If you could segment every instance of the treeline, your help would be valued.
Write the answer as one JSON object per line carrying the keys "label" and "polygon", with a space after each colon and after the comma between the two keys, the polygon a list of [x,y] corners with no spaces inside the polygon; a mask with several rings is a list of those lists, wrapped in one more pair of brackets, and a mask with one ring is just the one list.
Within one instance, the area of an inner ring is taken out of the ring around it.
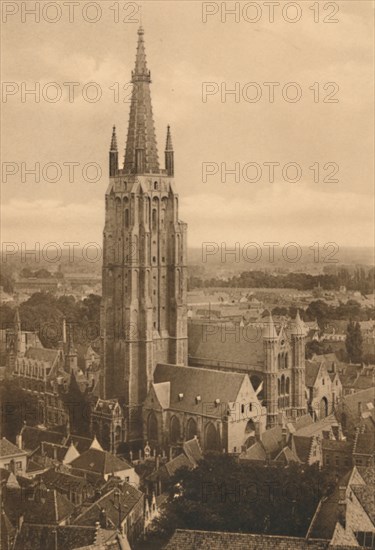
{"label": "treeline", "polygon": [[326,470],[320,470],[317,465],[309,466],[292,464],[286,467],[283,463],[270,466],[238,461],[229,454],[207,454],[197,468],[190,471],[185,468],[178,470],[170,483],[169,493],[170,497],[164,505],[158,518],[154,520],[150,532],[137,548],[153,548],[162,546],[152,546],[152,542],[167,540],[176,529],[192,529],[217,531],[264,533],[274,535],[304,537],[321,498],[332,493],[334,485],[333,474]]}
{"label": "treeline", "polygon": [[306,273],[290,273],[283,275],[277,275],[262,271],[247,271],[243,272],[239,275],[233,276],[227,280],[223,280],[215,277],[206,279],[195,276],[190,276],[188,280],[188,289],[207,288],[213,287],[228,288],[293,288],[299,290],[312,290],[319,287],[324,290],[339,290],[341,286],[345,286],[348,290],[359,291],[364,294],[374,293],[374,275],[375,271],[373,267],[367,272],[362,268],[356,269],[353,274],[344,268],[339,268],[336,274],[327,274],[313,275]]}
{"label": "treeline", "polygon": [[[62,338],[63,319],[65,318],[67,324],[72,326],[74,340],[76,344],[95,344],[100,334],[100,307],[101,297],[92,293],[82,300],[77,300],[72,296],[62,296],[57,298],[49,293],[40,292],[34,294],[26,301],[21,304],[19,310],[22,330],[37,331],[44,347],[55,348]],[[0,307],[0,313],[2,321],[2,328],[13,328],[15,311],[14,309],[5,304]]]}

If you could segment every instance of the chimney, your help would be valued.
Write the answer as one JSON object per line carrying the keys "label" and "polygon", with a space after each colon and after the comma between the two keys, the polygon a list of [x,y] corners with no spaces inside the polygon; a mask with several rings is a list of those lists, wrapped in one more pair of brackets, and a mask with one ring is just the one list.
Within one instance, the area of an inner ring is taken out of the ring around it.
{"label": "chimney", "polygon": [[23,442],[22,437],[22,431],[17,435],[16,436],[16,443],[18,447],[18,448],[22,450],[22,446]]}

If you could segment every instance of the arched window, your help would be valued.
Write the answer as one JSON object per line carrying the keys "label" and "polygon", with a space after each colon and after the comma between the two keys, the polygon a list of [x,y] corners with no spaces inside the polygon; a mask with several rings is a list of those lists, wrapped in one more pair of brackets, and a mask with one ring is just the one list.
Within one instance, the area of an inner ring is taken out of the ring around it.
{"label": "arched window", "polygon": [[281,380],[281,395],[284,395],[285,393],[285,377],[286,376],[282,375]]}
{"label": "arched window", "polygon": [[289,396],[290,392],[290,380],[288,376],[286,379],[286,394],[288,394]]}
{"label": "arched window", "polygon": [[205,449],[209,451],[218,450],[219,450],[219,440],[217,431],[214,425],[211,422],[206,425],[205,432]]}
{"label": "arched window", "polygon": [[195,420],[191,418],[190,418],[187,423],[186,435],[186,439],[189,440],[195,438],[193,437],[197,435],[197,425]]}
{"label": "arched window", "polygon": [[177,443],[180,439],[180,423],[177,417],[174,415],[171,419],[170,424],[170,439],[171,443]]}
{"label": "arched window", "polygon": [[125,209],[125,227],[128,228],[129,226],[129,210],[127,209]]}
{"label": "arched window", "polygon": [[148,417],[147,424],[147,431],[148,439],[151,443],[152,440],[154,442],[158,440],[158,431],[157,420],[154,412],[151,412]]}
{"label": "arched window", "polygon": [[278,380],[278,394],[280,397],[281,393],[281,383],[279,378]]}
{"label": "arched window", "polygon": [[156,209],[153,209],[152,212],[152,229],[155,231],[157,228],[157,213]]}
{"label": "arched window", "polygon": [[285,353],[284,362],[284,368],[287,369],[288,367],[288,353]]}

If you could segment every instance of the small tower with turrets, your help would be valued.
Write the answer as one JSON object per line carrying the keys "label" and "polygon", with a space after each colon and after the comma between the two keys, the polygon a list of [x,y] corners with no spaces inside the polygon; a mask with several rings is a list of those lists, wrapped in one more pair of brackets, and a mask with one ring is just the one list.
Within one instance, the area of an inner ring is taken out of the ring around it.
{"label": "small tower with turrets", "polygon": [[293,356],[292,365],[292,382],[293,392],[292,399],[293,415],[297,417],[300,416],[306,412],[305,378],[305,346],[306,328],[300,316],[298,309],[297,311],[296,317],[292,324],[291,329],[292,351]]}
{"label": "small tower with turrets", "polygon": [[168,176],[174,176],[174,154],[171,135],[170,127],[168,124],[167,130],[167,134],[165,152],[165,166]]}
{"label": "small tower with turrets", "polygon": [[265,397],[265,405],[267,409],[267,427],[272,427],[276,425],[278,417],[278,395],[277,391],[278,385],[277,344],[278,337],[271,313],[264,327],[262,336],[263,340],[264,360],[264,371],[265,375],[264,379],[265,385],[265,389],[264,393]]}
{"label": "small tower with turrets", "polygon": [[117,143],[116,128],[114,125],[113,128],[110,148],[109,155],[109,176],[112,177],[116,176],[118,171],[118,150]]}

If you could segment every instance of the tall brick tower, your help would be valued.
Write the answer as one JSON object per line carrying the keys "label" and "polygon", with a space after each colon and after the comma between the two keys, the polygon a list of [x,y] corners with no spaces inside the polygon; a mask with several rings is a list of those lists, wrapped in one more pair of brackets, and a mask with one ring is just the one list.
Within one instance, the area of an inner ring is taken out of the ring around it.
{"label": "tall brick tower", "polygon": [[187,364],[187,318],[186,297],[187,293],[186,242],[187,225],[178,219],[179,201],[174,182],[174,156],[170,129],[168,126],[165,153],[165,169],[160,169],[152,111],[150,89],[151,77],[146,62],[143,28],[139,28],[135,68],[132,74],[133,91],[131,100],[129,122],[123,169],[118,169],[117,131],[113,128],[109,157],[109,185],[105,198],[105,218],[103,256],[101,329],[102,343],[102,365],[103,373],[101,391],[104,399],[119,398],[125,402],[126,441],[136,441],[142,438],[141,407],[153,378],[153,372],[157,362],[167,362],[179,365]]}

